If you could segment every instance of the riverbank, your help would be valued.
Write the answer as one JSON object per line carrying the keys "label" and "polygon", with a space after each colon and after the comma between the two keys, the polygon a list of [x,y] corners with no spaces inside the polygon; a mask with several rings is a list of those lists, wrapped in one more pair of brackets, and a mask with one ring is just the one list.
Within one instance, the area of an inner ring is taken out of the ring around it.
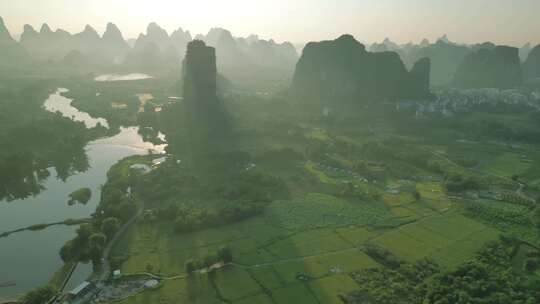
{"label": "riverbank", "polygon": [[81,224],[90,222],[91,218],[87,218],[83,219],[68,219],[64,221],[44,224],[37,224],[22,228],[13,230],[11,231],[4,232],[0,234],[0,238],[4,238],[16,233],[20,232],[29,231],[38,231],[46,229],[53,226],[63,225],[70,226],[80,225]]}
{"label": "riverbank", "polygon": [[[138,127],[121,127],[117,129],[111,128],[107,131],[108,137],[101,137],[86,143],[81,150],[85,153],[74,157],[74,165],[70,167],[68,172],[59,171],[63,166],[49,168],[40,183],[40,190],[37,194],[0,204],[0,267],[0,282],[14,282],[13,286],[0,288],[0,303],[14,300],[30,290],[48,283],[55,272],[63,273],[60,277],[65,277],[65,266],[58,253],[63,244],[75,236],[78,225],[86,223],[91,215],[96,212],[103,183],[107,180],[107,171],[120,160],[133,155],[145,155],[152,151],[159,153],[163,151],[164,145],[158,146],[145,141],[138,133]],[[58,89],[49,90],[48,100],[41,101],[42,111],[55,109],[65,115],[75,111],[69,100],[59,97]],[[94,194],[87,204],[78,204],[66,207],[66,201],[71,193],[83,186],[89,188]],[[85,281],[89,266],[77,267],[73,277],[66,289]],[[89,128],[95,123],[100,122],[98,118],[79,114],[77,118]],[[87,132],[93,133],[95,129],[86,128]],[[83,121],[89,118],[93,121]],[[43,106],[46,102],[48,107]]]}

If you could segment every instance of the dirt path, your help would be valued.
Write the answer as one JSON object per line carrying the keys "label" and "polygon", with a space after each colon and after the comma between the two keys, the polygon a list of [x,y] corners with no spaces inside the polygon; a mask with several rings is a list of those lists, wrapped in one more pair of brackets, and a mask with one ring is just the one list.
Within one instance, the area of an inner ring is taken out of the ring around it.
{"label": "dirt path", "polygon": [[128,229],[137,219],[141,215],[144,210],[144,202],[142,202],[137,212],[125,223],[122,226],[116,233],[111,241],[107,245],[104,249],[102,255],[102,264],[101,273],[96,284],[97,288],[100,289],[104,286],[104,283],[108,278],[111,272],[111,267],[109,257],[112,250],[114,246],[117,242],[124,234]]}
{"label": "dirt path", "polygon": [[104,287],[109,276],[111,272],[111,267],[109,259],[110,254],[114,246],[117,242],[124,234],[128,229],[137,219],[141,215],[144,210],[144,202],[143,202],[136,213],[126,222],[122,226],[116,233],[114,237],[110,240],[104,249],[102,253],[102,261],[101,270],[97,280],[95,286],[94,290],[87,292],[85,296],[79,299],[76,299],[69,303],[73,304],[79,304],[88,303],[92,297],[100,292]]}
{"label": "dirt path", "polygon": [[[329,256],[352,251],[361,250],[357,247],[351,247],[347,248],[313,255],[282,259],[271,262],[251,265],[246,265],[233,262],[212,267],[212,270],[219,270],[224,268],[227,266],[232,266],[247,270],[250,269],[255,269],[261,267],[277,265],[296,261],[300,261],[313,258]],[[184,279],[189,277],[189,274],[184,274],[172,276],[162,276],[149,273],[135,273],[138,274],[143,274],[162,280],[169,280]],[[193,272],[200,274],[208,273],[210,269],[207,268],[203,269],[197,270]]]}

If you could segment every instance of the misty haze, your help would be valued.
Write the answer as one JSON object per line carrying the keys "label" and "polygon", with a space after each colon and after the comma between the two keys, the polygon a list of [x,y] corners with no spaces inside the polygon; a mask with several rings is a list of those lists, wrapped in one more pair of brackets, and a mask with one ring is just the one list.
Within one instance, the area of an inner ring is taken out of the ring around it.
{"label": "misty haze", "polygon": [[101,0],[0,0],[0,304],[184,304],[327,304],[540,304],[540,2],[533,0],[412,0],[185,1]]}

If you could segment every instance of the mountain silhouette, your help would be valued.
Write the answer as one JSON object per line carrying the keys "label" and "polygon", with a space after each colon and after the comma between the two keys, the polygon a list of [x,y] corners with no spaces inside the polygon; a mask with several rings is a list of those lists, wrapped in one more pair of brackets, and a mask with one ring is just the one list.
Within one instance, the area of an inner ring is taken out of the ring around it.
{"label": "mountain silhouette", "polygon": [[429,94],[429,69],[430,63],[429,59],[423,59],[416,64],[412,72],[407,71],[398,54],[394,52],[381,52],[373,53],[366,50],[364,45],[360,43],[350,35],[344,35],[333,41],[311,42],[307,44],[297,65],[293,79],[292,90],[294,94],[304,100],[318,100],[324,103],[329,102],[334,103],[342,101],[349,101],[354,102],[387,99],[414,98],[426,98]]}
{"label": "mountain silhouette", "polygon": [[519,51],[517,48],[505,46],[497,46],[491,49],[488,48],[480,49],[466,56],[456,72],[454,83],[457,87],[466,88],[498,88],[505,89],[512,88],[521,84],[523,80],[523,75],[519,55]]}
{"label": "mountain silhouette", "polygon": [[0,16],[0,66],[15,66],[29,63],[30,59],[26,51],[17,41],[13,39],[2,18]]}
{"label": "mountain silhouette", "polygon": [[531,50],[526,60],[523,64],[524,77],[528,80],[535,79],[539,79],[540,77],[540,44],[539,44]]}

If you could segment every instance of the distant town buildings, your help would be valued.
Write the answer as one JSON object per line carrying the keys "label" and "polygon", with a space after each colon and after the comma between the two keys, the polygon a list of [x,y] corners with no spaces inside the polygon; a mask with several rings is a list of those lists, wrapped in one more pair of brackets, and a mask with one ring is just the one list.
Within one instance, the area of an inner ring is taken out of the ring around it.
{"label": "distant town buildings", "polygon": [[400,100],[395,103],[396,110],[399,111],[414,108],[417,117],[424,115],[435,114],[439,114],[447,117],[451,117],[457,114],[470,111],[474,107],[482,105],[499,105],[503,104],[514,105],[523,105],[540,111],[540,92],[523,89],[507,89],[486,88],[482,89],[447,89],[434,91],[435,98],[430,101]]}

